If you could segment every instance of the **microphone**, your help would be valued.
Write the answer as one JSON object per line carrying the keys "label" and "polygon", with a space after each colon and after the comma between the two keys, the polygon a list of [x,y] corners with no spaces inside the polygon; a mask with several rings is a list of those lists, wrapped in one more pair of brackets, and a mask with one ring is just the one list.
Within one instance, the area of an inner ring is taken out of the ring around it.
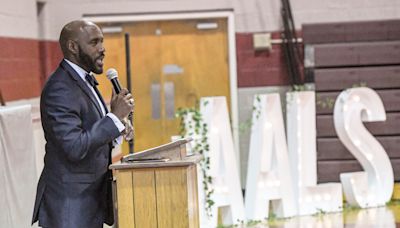
{"label": "microphone", "polygon": [[119,94],[121,90],[121,87],[118,78],[118,73],[116,69],[112,68],[111,68],[107,70],[106,75],[107,77],[111,82],[113,86],[114,90],[117,93],[115,94]]}
{"label": "microphone", "polygon": [[[107,77],[110,81],[111,82],[115,92],[117,93],[115,94],[119,94],[121,90],[121,86],[118,79],[118,73],[116,69],[112,68],[111,68],[107,70],[106,75]],[[133,119],[132,112],[131,112],[125,120],[126,122],[130,124],[133,129],[133,124],[132,117]],[[133,145],[133,133],[130,135],[125,135],[125,139],[129,142],[130,145]]]}

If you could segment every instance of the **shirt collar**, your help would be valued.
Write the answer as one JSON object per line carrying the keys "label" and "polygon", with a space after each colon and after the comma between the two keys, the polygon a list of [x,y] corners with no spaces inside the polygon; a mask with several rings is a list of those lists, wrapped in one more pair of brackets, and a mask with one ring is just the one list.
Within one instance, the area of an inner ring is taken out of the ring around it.
{"label": "shirt collar", "polygon": [[64,59],[78,74],[83,81],[86,81],[86,77],[85,79],[86,74],[88,74],[88,72],[87,72],[82,68],[76,64],[66,59]]}

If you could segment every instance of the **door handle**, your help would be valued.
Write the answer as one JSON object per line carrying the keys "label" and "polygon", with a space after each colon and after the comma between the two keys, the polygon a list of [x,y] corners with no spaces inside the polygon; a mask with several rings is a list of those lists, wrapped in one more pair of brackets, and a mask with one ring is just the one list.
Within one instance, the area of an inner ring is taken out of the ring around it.
{"label": "door handle", "polygon": [[152,114],[152,118],[156,120],[161,118],[161,107],[160,97],[161,93],[160,91],[161,87],[159,83],[152,83],[151,86],[151,92]]}
{"label": "door handle", "polygon": [[164,94],[165,114],[167,119],[173,119],[175,118],[175,114],[174,89],[174,83],[172,82],[165,82],[164,85]]}

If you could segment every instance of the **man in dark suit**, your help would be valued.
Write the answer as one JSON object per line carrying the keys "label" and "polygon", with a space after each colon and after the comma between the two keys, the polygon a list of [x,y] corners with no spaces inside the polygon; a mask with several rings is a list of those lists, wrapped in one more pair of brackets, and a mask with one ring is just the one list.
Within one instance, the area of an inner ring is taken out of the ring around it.
{"label": "man in dark suit", "polygon": [[103,46],[103,34],[97,25],[88,21],[80,20],[68,23],[62,30],[59,39],[64,58],[57,69],[48,80],[42,92],[41,99],[41,118],[46,140],[46,152],[44,160],[44,167],[38,184],[32,224],[39,220],[39,226],[47,228],[98,228],[103,227],[103,223],[113,224],[113,213],[111,189],[112,174],[108,169],[111,159],[111,150],[114,144],[121,140],[123,134],[131,130],[124,126],[121,121],[133,111],[133,101],[132,96],[125,88],[111,99],[111,112],[108,112],[105,104],[96,87],[97,83],[91,72],[98,74],[103,73],[103,62],[105,50]]}

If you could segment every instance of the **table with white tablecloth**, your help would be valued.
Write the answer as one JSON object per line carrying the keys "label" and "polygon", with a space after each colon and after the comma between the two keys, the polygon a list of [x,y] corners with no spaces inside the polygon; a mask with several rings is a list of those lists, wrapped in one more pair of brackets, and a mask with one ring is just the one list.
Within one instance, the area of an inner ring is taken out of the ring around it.
{"label": "table with white tablecloth", "polygon": [[[37,160],[37,155],[34,142],[34,134],[31,111],[31,105],[19,105],[21,106],[0,107],[0,187],[0,227],[17,228],[31,227],[31,221],[38,177]],[[43,155],[39,155],[41,156],[43,160]]]}

